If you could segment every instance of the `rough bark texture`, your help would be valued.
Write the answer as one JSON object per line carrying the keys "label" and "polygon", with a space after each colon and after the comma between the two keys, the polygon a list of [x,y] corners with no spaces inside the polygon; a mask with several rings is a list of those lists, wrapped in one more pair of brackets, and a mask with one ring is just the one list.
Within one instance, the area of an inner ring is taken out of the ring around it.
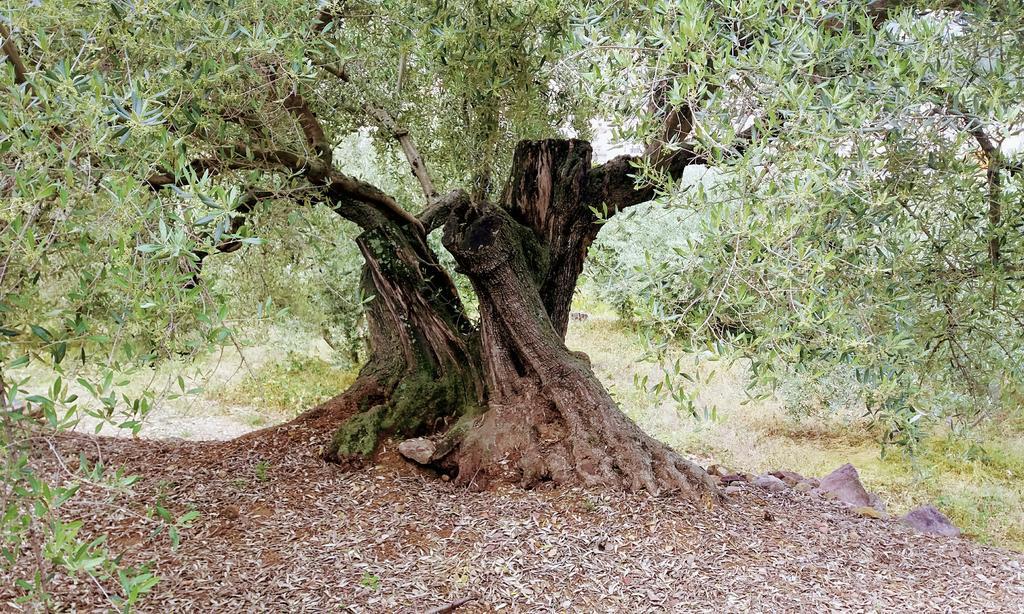
{"label": "rough bark texture", "polygon": [[363,290],[371,299],[367,314],[371,356],[356,382],[375,393],[366,397],[361,411],[346,421],[336,432],[328,451],[328,457],[341,461],[370,456],[383,436],[413,437],[447,429],[451,421],[464,414],[473,413],[480,407],[483,392],[476,366],[474,336],[453,284],[423,240],[414,230],[383,220],[363,231],[357,241],[364,258]]}
{"label": "rough bark texture", "polygon": [[563,338],[566,332],[573,294],[589,248],[599,228],[589,206],[586,191],[591,166],[592,150],[588,142],[575,140],[550,140],[546,141],[524,141],[517,146],[513,161],[513,169],[502,196],[500,204],[516,222],[533,231],[541,254],[547,260],[531,263],[535,274],[540,281],[540,292],[545,310],[557,334]]}
{"label": "rough bark texture", "polygon": [[510,177],[499,203],[475,202],[464,196],[446,199],[444,244],[472,284],[479,302],[480,321],[476,330],[469,327],[450,281],[416,229],[391,222],[374,224],[361,220],[365,231],[358,241],[366,262],[365,284],[374,297],[369,312],[373,357],[359,378],[372,378],[379,393],[374,403],[347,421],[336,434],[330,450],[339,460],[371,454],[383,434],[407,440],[400,449],[411,459],[456,473],[457,482],[476,488],[510,480],[529,488],[544,482],[680,493],[695,499],[713,498],[714,489],[703,470],[648,436],[622,414],[593,373],[585,354],[571,352],[564,343],[572,297],[589,247],[599,228],[591,209],[610,197],[633,188],[626,158],[592,169],[590,145],[579,140],[524,142],[517,147]]}

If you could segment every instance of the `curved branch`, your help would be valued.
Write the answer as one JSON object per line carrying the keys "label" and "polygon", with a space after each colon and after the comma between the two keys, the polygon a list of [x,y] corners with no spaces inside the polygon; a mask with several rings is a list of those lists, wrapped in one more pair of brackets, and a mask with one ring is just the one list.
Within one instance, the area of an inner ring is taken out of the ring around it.
{"label": "curved branch", "polygon": [[[399,143],[415,177],[419,183],[428,203],[439,196],[431,177],[425,161],[419,151],[408,130],[404,129],[386,109],[379,107],[368,102],[363,102],[363,111],[370,117],[383,129],[389,132]],[[350,76],[346,70],[327,65],[322,66],[322,68],[346,84],[352,84]]]}
{"label": "curved branch", "polygon": [[301,95],[293,89],[282,101],[285,108],[295,117],[303,132],[307,142],[313,150],[324,163],[331,164],[332,158],[332,149],[327,139],[323,126],[312,109]]}
{"label": "curved branch", "polygon": [[[291,175],[306,178],[312,185],[324,187],[332,200],[336,202],[352,201],[368,205],[392,219],[411,226],[423,233],[423,227],[419,220],[400,206],[394,198],[373,184],[340,172],[317,158],[310,158],[285,150],[255,148],[239,143],[214,149],[221,155],[215,158],[202,158],[192,161],[188,166],[198,175],[205,172],[212,174],[228,169],[259,168],[286,172]],[[189,181],[185,175],[164,171],[148,177],[146,181],[151,189],[158,190],[166,187],[186,185]]]}
{"label": "curved branch", "polygon": [[419,216],[419,220],[427,234],[434,230],[443,226],[449,215],[453,211],[462,207],[470,204],[470,195],[464,190],[458,189],[450,192],[434,200]]}
{"label": "curved branch", "polygon": [[7,60],[12,66],[14,70],[14,80],[17,85],[25,85],[31,89],[31,85],[27,83],[27,69],[22,59],[15,41],[8,26],[0,20],[0,35],[3,39],[3,42],[0,46],[5,55]]}

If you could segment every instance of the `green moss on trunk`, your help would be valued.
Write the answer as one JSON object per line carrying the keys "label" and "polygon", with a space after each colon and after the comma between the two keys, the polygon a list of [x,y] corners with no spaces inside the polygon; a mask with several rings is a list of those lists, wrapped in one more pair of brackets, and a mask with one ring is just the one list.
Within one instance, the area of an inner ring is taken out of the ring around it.
{"label": "green moss on trunk", "polygon": [[368,457],[374,453],[382,438],[390,436],[403,439],[432,433],[453,419],[466,415],[478,413],[478,409],[470,393],[474,388],[471,382],[466,381],[464,374],[451,374],[435,379],[424,371],[406,376],[397,383],[389,401],[374,406],[354,416],[341,425],[332,439],[331,450],[336,458]]}

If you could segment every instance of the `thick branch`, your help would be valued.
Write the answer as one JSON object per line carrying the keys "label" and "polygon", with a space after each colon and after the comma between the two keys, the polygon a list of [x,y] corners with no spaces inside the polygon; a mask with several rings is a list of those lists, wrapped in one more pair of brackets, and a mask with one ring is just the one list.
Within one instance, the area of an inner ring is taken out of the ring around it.
{"label": "thick branch", "polygon": [[[215,173],[225,169],[262,168],[287,172],[292,175],[304,177],[314,185],[325,187],[330,200],[337,205],[351,201],[366,204],[395,220],[412,226],[423,233],[423,227],[419,220],[400,206],[395,199],[372,184],[338,171],[319,159],[305,157],[291,151],[255,148],[240,143],[218,148],[219,157],[194,160],[190,165],[197,174],[204,172]],[[187,183],[184,177],[167,172],[162,172],[147,178],[147,184],[154,190]]]}
{"label": "thick branch", "polygon": [[650,111],[664,114],[659,137],[651,141],[645,148],[643,156],[655,166],[663,165],[671,154],[669,144],[680,143],[687,139],[693,127],[694,121],[694,111],[691,105],[671,106],[668,102],[668,92],[671,85],[671,78],[664,78],[655,85],[651,93],[651,98],[648,106]]}
{"label": "thick branch", "polygon": [[[634,156],[624,155],[615,158],[593,169],[589,174],[585,197],[585,205],[596,207],[607,206],[610,214],[635,205],[652,200],[657,196],[656,186],[649,181],[637,182],[638,165],[642,164],[645,160],[644,156]],[[661,159],[660,169],[673,179],[678,179],[689,165],[707,163],[706,158],[696,153],[692,145],[686,145]]]}
{"label": "thick branch", "polygon": [[443,225],[452,211],[457,209],[470,203],[470,197],[468,193],[461,189],[457,189],[450,192],[436,199],[420,214],[419,219],[427,234]]}

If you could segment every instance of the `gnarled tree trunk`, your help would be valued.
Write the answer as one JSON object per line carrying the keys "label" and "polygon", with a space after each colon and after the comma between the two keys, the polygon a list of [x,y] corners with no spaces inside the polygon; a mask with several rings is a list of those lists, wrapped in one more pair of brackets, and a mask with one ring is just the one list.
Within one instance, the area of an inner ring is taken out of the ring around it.
{"label": "gnarled tree trunk", "polygon": [[373,357],[361,375],[381,381],[385,399],[342,425],[331,448],[338,458],[368,454],[383,433],[401,438],[418,437],[406,454],[419,462],[457,471],[456,481],[480,489],[496,481],[512,481],[529,488],[545,481],[663,492],[672,490],[694,498],[713,497],[714,489],[703,470],[645,434],[622,413],[594,375],[585,354],[571,352],[564,344],[572,296],[588,250],[599,229],[591,210],[608,191],[608,177],[592,172],[590,144],[580,141],[522,142],[517,149],[510,178],[499,203],[461,201],[448,213],[443,242],[470,281],[479,300],[480,319],[477,330],[469,329],[453,287],[424,242],[411,229],[390,225],[366,232],[359,240],[367,265],[367,283],[374,295],[369,314]]}
{"label": "gnarled tree trunk", "polygon": [[371,355],[351,389],[361,410],[337,429],[327,455],[337,461],[349,461],[370,456],[383,436],[411,437],[445,431],[458,416],[477,414],[484,400],[478,365],[476,335],[464,311],[453,283],[415,228],[375,217],[372,224],[360,219],[366,230],[356,239],[365,261],[362,282],[364,293],[370,298],[367,314]]}

